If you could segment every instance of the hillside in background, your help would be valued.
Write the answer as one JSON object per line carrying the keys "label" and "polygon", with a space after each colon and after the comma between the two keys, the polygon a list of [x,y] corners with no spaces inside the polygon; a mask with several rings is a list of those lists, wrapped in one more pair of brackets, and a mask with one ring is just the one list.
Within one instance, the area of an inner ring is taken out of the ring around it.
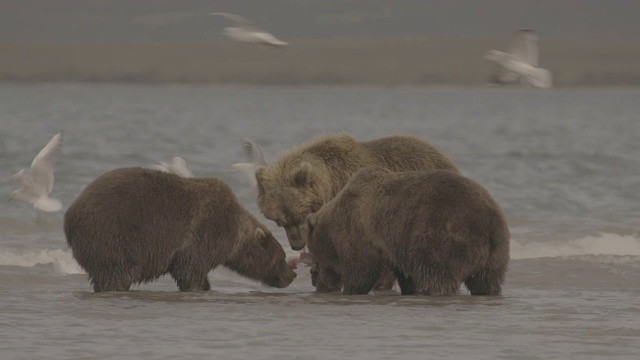
{"label": "hillside in background", "polygon": [[519,28],[535,28],[544,37],[619,41],[640,40],[640,1],[632,0],[389,0],[0,0],[0,43],[141,42],[191,42],[208,41],[219,37],[220,29],[229,24],[225,19],[208,16],[212,12],[233,12],[244,16],[279,36],[298,39],[305,38],[364,37],[373,38],[424,37],[499,37]]}
{"label": "hillside in background", "polygon": [[[640,85],[640,1],[633,0],[314,0],[0,0],[0,82],[76,81],[83,82],[331,84],[427,85],[439,84],[484,85],[493,66],[481,57],[489,49],[504,49],[513,30],[526,27],[536,29],[540,36],[541,66],[552,70],[556,86]],[[219,33],[230,22],[222,17],[208,16],[213,11],[238,13],[290,43],[287,52],[273,53],[245,44],[234,43]]]}
{"label": "hillside in background", "polygon": [[[249,45],[225,41],[207,43],[121,44],[17,45],[0,45],[0,82],[95,82],[260,84],[421,85],[481,85],[486,83],[493,65],[481,57],[487,49],[505,47],[506,40],[451,39],[367,40],[360,39],[326,40],[294,40],[285,52],[272,52]],[[627,44],[565,41],[549,39],[543,43],[541,65],[553,72],[555,86],[591,86],[640,85],[640,47]]]}

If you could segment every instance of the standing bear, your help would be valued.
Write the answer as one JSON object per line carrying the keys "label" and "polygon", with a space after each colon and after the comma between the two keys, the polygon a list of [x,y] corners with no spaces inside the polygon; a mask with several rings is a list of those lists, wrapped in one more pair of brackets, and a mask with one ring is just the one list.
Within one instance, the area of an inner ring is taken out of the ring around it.
{"label": "standing bear", "polygon": [[456,165],[446,156],[436,148],[422,139],[411,136],[392,136],[359,143],[347,134],[319,136],[309,142],[285,151],[267,167],[259,167],[255,172],[258,189],[257,205],[264,216],[285,229],[291,249],[302,250],[306,244],[306,218],[308,214],[316,212],[345,186],[355,172],[366,166],[380,166],[394,172],[446,170],[458,171]]}
{"label": "standing bear", "polygon": [[463,282],[472,295],[500,295],[509,259],[509,232],[503,210],[482,186],[456,172],[448,171],[394,173],[379,167],[367,167],[356,173],[342,191],[318,211],[307,218],[308,236],[308,247],[317,264],[317,291],[341,288],[344,294],[366,294],[371,290],[383,270],[389,266],[393,267],[402,294],[441,295],[456,295]]}
{"label": "standing bear", "polygon": [[128,290],[132,284],[150,282],[168,273],[173,277],[181,291],[209,291],[208,272],[222,265],[242,275],[273,287],[287,287],[297,275],[286,264],[284,249],[264,225],[260,223],[241,205],[228,185],[216,178],[185,178],[155,170],[139,168],[122,168],[107,172],[90,183],[67,210],[64,217],[64,232],[75,259],[88,274],[95,292]]}

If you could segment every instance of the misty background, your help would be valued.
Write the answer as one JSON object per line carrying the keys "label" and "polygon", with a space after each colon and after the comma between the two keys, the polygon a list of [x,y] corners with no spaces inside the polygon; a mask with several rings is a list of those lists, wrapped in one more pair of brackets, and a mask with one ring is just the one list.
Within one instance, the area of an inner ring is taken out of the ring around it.
{"label": "misty background", "polygon": [[[540,36],[541,66],[553,71],[556,86],[593,85],[640,85],[640,1],[632,0],[395,0],[78,0],[0,0],[0,81],[12,82],[59,81],[102,82],[263,83],[288,84],[322,83],[333,84],[401,84],[418,85],[441,84],[479,85],[486,83],[492,65],[481,57],[488,49],[505,49],[512,31],[523,28],[534,28]],[[258,26],[291,43],[286,52],[273,53],[245,43],[236,43],[220,34],[222,29],[232,24],[222,17],[208,16],[212,12],[230,12],[244,16]]]}

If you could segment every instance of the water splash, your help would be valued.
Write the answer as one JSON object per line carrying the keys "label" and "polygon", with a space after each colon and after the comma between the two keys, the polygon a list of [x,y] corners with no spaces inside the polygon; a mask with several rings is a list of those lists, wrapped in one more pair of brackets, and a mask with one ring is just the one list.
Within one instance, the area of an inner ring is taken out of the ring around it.
{"label": "water splash", "polygon": [[[0,248],[0,266],[33,267],[37,265],[42,265],[51,264],[55,272],[62,275],[71,274],[84,274],[85,272],[74,259],[70,250],[56,249],[39,249],[25,247],[27,248]],[[298,258],[299,252],[288,249],[287,254],[287,258]]]}
{"label": "water splash", "polygon": [[[511,259],[516,260],[542,258],[578,258],[592,262],[604,262],[633,263],[640,262],[640,238],[635,235],[624,235],[604,233],[596,236],[587,236],[582,238],[566,241],[550,241],[522,244],[515,240],[511,240],[511,249],[510,253]],[[56,274],[85,274],[84,270],[75,261],[70,250],[58,249],[40,249],[28,248],[0,248],[0,266],[33,267],[37,265],[51,264]],[[287,258],[298,257],[299,253],[286,248]]]}
{"label": "water splash", "polygon": [[85,273],[73,258],[71,251],[60,249],[45,249],[23,248],[0,248],[0,266],[32,267],[41,264],[51,264],[55,272],[59,274],[83,274]]}
{"label": "water splash", "polygon": [[552,241],[528,243],[523,245],[512,239],[510,255],[513,260],[552,257],[588,257],[595,262],[594,256],[602,256],[610,260],[612,256],[625,257],[625,262],[631,260],[636,261],[640,261],[640,239],[635,235],[623,235],[608,233],[602,233],[596,236],[589,236],[567,241]]}

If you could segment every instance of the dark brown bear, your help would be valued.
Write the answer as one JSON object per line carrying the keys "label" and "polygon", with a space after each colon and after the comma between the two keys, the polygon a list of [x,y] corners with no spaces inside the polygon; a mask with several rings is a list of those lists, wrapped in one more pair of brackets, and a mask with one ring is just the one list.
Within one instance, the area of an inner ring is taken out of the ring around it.
{"label": "dark brown bear", "polygon": [[[456,165],[438,149],[424,140],[414,136],[397,135],[361,142],[357,141],[349,135],[344,133],[319,136],[306,143],[287,150],[279,156],[267,167],[261,167],[256,172],[258,191],[257,203],[263,215],[285,229],[291,248],[295,250],[303,249],[306,244],[306,216],[318,210],[344,187],[354,173],[363,167],[377,165],[395,172],[445,170],[458,171]],[[382,274],[376,289],[391,289],[395,282],[393,273],[389,269]]]}
{"label": "dark brown bear", "polygon": [[242,207],[228,185],[216,178],[185,178],[155,170],[139,168],[123,168],[107,172],[90,183],[69,208],[64,217],[64,232],[75,259],[87,273],[95,291],[127,291],[132,284],[150,282],[168,273],[175,279],[180,291],[209,291],[208,272],[222,265],[242,275],[273,287],[287,287],[293,280],[296,274],[287,267],[283,248],[267,229]]}
{"label": "dark brown bear", "polygon": [[472,295],[500,295],[509,259],[509,231],[502,209],[482,186],[456,172],[446,171],[394,173],[379,167],[367,167],[356,173],[340,193],[317,212],[308,216],[308,248],[317,264],[317,291],[327,291],[342,287],[343,294],[366,294],[371,290],[383,269],[390,265],[394,269],[402,294],[455,295],[463,282]]}
{"label": "dark brown bear", "polygon": [[256,174],[258,189],[257,203],[263,215],[285,229],[291,248],[295,250],[302,250],[306,244],[306,216],[318,210],[344,187],[355,172],[366,166],[379,166],[395,172],[409,171],[458,170],[455,164],[444,154],[431,144],[417,137],[397,135],[361,142],[357,141],[347,134],[318,136],[309,142],[287,150],[275,159],[269,166],[258,168]]}

